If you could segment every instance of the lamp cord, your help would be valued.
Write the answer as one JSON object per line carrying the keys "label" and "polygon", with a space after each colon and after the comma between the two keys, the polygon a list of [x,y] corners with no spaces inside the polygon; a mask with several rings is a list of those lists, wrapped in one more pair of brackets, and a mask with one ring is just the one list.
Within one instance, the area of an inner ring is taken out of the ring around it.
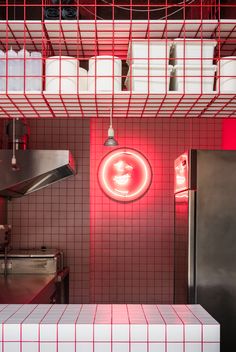
{"label": "lamp cord", "polygon": [[110,126],[112,129],[112,109],[110,109]]}
{"label": "lamp cord", "polygon": [[13,136],[12,151],[12,158],[11,163],[13,171],[15,171],[17,169],[16,164],[17,166],[16,161],[16,135],[15,122],[15,118],[13,118]]}

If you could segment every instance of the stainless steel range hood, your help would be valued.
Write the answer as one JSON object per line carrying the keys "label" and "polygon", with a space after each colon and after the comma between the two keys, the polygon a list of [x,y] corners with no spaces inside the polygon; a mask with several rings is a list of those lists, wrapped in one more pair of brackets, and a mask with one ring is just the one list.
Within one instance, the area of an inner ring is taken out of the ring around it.
{"label": "stainless steel range hood", "polygon": [[21,196],[26,195],[43,188],[53,183],[76,174],[74,161],[70,151],[66,150],[17,150],[16,155],[18,170],[14,171],[11,164],[12,156],[12,151],[8,149],[9,150],[0,150],[0,196],[11,198],[21,197]]}

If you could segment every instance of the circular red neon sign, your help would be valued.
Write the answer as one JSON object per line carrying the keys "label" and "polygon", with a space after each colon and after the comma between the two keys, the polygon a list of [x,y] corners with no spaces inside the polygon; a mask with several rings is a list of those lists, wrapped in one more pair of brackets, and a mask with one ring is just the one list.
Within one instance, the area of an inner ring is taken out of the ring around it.
{"label": "circular red neon sign", "polygon": [[152,172],[151,167],[147,159],[139,152],[133,149],[125,148],[118,148],[107,154],[102,160],[99,166],[98,175],[99,184],[106,195],[118,201],[128,202],[133,201],[143,196],[150,186],[152,178]]}

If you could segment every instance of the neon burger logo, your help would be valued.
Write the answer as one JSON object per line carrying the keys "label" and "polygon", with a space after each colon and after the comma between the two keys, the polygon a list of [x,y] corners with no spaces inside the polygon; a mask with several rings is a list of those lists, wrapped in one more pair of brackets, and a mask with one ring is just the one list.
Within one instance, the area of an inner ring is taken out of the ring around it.
{"label": "neon burger logo", "polygon": [[147,159],[139,152],[133,149],[119,148],[107,154],[102,160],[99,166],[98,175],[99,184],[106,195],[115,200],[127,202],[129,201],[133,201],[143,196],[150,186],[152,177],[152,173],[150,165]]}

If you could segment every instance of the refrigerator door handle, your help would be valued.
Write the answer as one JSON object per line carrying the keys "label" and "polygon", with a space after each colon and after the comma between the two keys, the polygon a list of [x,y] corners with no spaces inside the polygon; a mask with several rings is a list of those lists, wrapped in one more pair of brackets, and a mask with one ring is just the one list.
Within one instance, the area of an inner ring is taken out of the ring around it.
{"label": "refrigerator door handle", "polygon": [[195,263],[196,257],[195,251],[196,237],[195,231],[196,221],[195,216],[196,218],[195,210],[196,196],[196,192],[194,191],[189,191],[189,199],[188,220],[188,232],[189,236],[188,243],[188,301],[191,305],[197,302],[196,281],[196,267]]}

